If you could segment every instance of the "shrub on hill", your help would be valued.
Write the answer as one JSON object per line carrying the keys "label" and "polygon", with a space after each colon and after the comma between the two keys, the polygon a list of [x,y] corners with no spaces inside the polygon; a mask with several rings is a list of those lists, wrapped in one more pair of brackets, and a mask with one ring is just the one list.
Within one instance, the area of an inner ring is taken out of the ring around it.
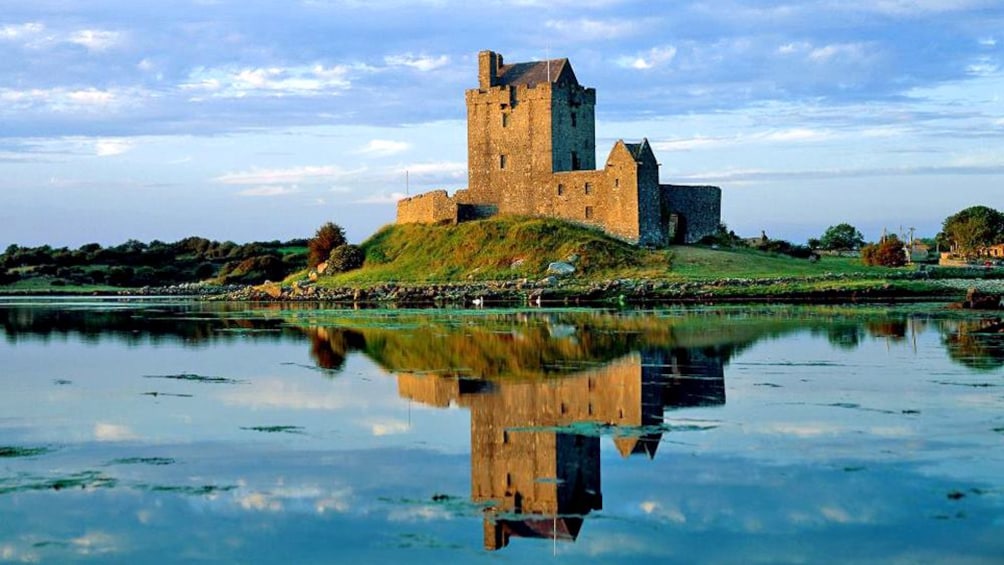
{"label": "shrub on hill", "polygon": [[355,245],[346,244],[334,248],[331,252],[327,261],[327,268],[324,274],[330,274],[346,272],[362,267],[365,259],[365,254],[359,246]]}

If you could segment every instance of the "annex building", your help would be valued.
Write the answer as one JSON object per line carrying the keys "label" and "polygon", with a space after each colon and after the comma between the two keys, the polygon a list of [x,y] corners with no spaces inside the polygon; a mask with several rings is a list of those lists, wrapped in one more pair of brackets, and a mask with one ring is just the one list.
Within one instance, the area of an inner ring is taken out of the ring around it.
{"label": "annex building", "polygon": [[466,91],[468,134],[468,187],[451,196],[443,189],[399,200],[396,223],[454,223],[502,214],[554,217],[600,228],[615,236],[637,244],[659,246],[675,243],[692,243],[716,231],[720,223],[721,190],[717,187],[659,184],[659,164],[646,138],[639,143],[615,142],[601,170],[596,168],[595,114],[596,90],[580,85],[567,58],[505,65],[502,55],[491,51],[479,52],[478,88]]}

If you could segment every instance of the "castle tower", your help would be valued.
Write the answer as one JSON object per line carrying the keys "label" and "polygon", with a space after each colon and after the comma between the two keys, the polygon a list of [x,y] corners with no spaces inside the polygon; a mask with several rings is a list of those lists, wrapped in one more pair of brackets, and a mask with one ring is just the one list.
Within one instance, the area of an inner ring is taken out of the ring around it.
{"label": "castle tower", "polygon": [[595,89],[580,86],[567,58],[506,65],[501,54],[484,50],[479,55],[479,88],[467,90],[468,135],[469,197],[472,202],[495,205],[500,213],[535,214],[540,213],[541,199],[549,196],[555,172],[595,169]]}

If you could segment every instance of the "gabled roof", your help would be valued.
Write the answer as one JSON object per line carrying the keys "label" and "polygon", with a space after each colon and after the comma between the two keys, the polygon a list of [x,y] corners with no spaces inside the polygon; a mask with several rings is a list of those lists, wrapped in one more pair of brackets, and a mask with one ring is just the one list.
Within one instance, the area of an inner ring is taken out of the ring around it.
{"label": "gabled roof", "polygon": [[567,82],[578,83],[570,64],[567,58],[502,65],[498,70],[498,84],[504,86],[514,86],[518,85],[533,86],[542,83],[547,83],[549,77],[551,83],[558,83],[563,79]]}
{"label": "gabled roof", "polygon": [[626,143],[622,140],[618,140],[614,145],[608,158],[608,163],[610,158],[614,157],[615,153],[621,151],[620,146],[637,164],[643,164],[656,165],[658,164],[647,138],[638,143]]}
{"label": "gabled roof", "polygon": [[637,161],[642,160],[646,155],[646,153],[655,156],[652,152],[647,138],[645,138],[639,143],[626,143],[624,144],[627,149],[635,159]]}

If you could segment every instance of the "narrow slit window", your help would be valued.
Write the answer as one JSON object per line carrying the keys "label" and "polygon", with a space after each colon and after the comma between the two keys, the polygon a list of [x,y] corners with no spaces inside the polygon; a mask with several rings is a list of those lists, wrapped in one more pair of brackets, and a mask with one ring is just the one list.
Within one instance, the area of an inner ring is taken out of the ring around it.
{"label": "narrow slit window", "polygon": [[507,128],[509,121],[509,114],[507,113],[502,113],[501,118],[501,124],[503,128]]}
{"label": "narrow slit window", "polygon": [[499,156],[499,168],[504,170],[507,166],[507,155],[503,154]]}
{"label": "narrow slit window", "polygon": [[557,187],[557,194],[558,196],[562,196],[564,193],[564,185],[562,184],[558,184]]}
{"label": "narrow slit window", "polygon": [[593,217],[593,207],[589,206],[585,207],[585,218],[588,219],[592,219]]}
{"label": "narrow slit window", "polygon": [[580,163],[578,153],[573,151],[571,154],[571,170],[580,170]]}
{"label": "narrow slit window", "polygon": [[577,114],[573,112],[573,113],[570,114],[571,123],[571,127],[575,128],[576,126],[577,128]]}
{"label": "narrow slit window", "polygon": [[615,178],[614,187],[619,187],[619,178]]}
{"label": "narrow slit window", "polygon": [[592,190],[592,188],[591,183],[587,182],[584,185],[584,193],[588,195],[589,194],[591,194]]}

